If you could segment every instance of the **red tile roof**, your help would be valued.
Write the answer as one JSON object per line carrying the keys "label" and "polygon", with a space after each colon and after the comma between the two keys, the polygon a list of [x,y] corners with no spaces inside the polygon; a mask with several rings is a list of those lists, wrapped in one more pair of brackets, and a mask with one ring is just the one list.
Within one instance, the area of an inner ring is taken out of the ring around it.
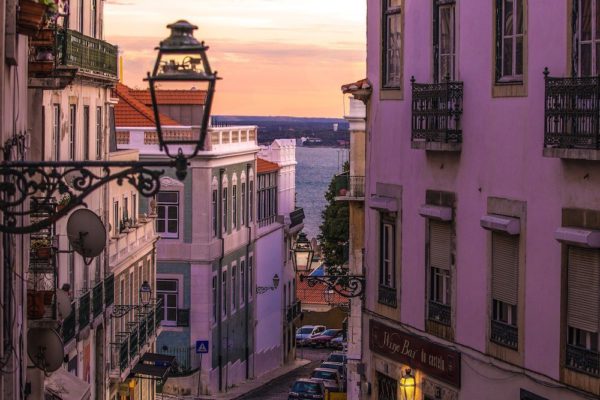
{"label": "red tile roof", "polygon": [[334,291],[331,295],[330,303],[326,302],[325,295],[326,285],[322,284],[318,284],[312,287],[309,286],[307,281],[301,281],[298,277],[297,281],[296,296],[304,304],[327,305],[335,305],[346,304],[350,301]]}
{"label": "red tile roof", "polygon": [[348,84],[342,85],[341,89],[343,93],[352,93],[358,90],[369,90],[371,89],[371,85],[368,79],[364,78],[356,82]]}
{"label": "red tile roof", "polygon": [[[153,127],[155,126],[153,110],[149,107],[148,107],[131,95],[131,89],[119,82],[116,87],[116,93],[119,99],[119,101],[115,107],[115,123],[117,127]],[[181,124],[169,117],[162,114],[160,115],[161,125],[167,125],[178,126]]]}
{"label": "red tile roof", "polygon": [[[206,101],[206,91],[202,90],[157,90],[156,93],[158,105],[204,105]],[[149,90],[130,90],[130,94],[145,105],[149,106],[152,104]]]}
{"label": "red tile roof", "polygon": [[279,166],[277,163],[271,162],[261,158],[257,158],[257,174],[273,172],[275,172],[279,170]]}

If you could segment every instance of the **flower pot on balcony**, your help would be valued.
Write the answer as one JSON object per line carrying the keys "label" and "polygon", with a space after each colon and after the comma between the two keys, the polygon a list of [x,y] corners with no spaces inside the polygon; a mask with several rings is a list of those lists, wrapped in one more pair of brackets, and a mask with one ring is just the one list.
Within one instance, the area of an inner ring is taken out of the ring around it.
{"label": "flower pot on balcony", "polygon": [[29,319],[38,319],[43,318],[45,311],[45,292],[41,291],[27,291],[27,315]]}
{"label": "flower pot on balcony", "polygon": [[36,258],[39,259],[47,259],[51,258],[52,253],[50,247],[39,247],[33,250]]}
{"label": "flower pot on balcony", "polygon": [[30,61],[29,64],[29,73],[32,74],[36,74],[40,73],[44,74],[48,74],[52,72],[54,68],[54,61]]}
{"label": "flower pot on balcony", "polygon": [[43,4],[30,0],[20,0],[17,15],[17,32],[31,36],[35,36],[43,26],[47,7]]}
{"label": "flower pot on balcony", "polygon": [[346,196],[347,192],[347,189],[343,188],[338,191],[339,192],[339,196]]}

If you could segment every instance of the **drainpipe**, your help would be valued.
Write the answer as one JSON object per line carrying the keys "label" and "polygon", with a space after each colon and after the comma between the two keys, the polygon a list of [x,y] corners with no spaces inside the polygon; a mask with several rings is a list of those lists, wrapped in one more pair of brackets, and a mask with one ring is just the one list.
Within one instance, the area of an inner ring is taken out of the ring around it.
{"label": "drainpipe", "polygon": [[219,174],[217,206],[219,218],[217,218],[218,226],[218,238],[221,242],[221,254],[219,258],[218,273],[217,281],[218,285],[217,293],[219,294],[218,299],[217,319],[218,325],[217,329],[218,331],[218,348],[219,382],[219,391],[222,391],[222,374],[223,370],[222,359],[222,306],[223,293],[221,293],[223,285],[222,278],[222,266],[224,255],[224,247],[222,212],[223,212],[222,199],[222,190],[223,192],[222,182],[225,169],[221,167]]}
{"label": "drainpipe", "polygon": [[254,195],[249,191],[250,185],[250,173],[251,165],[249,162],[246,166],[246,189],[245,202],[244,206],[246,211],[245,214],[245,221],[248,234],[246,248],[245,260],[246,264],[245,282],[243,283],[246,287],[245,294],[245,335],[246,339],[245,352],[245,361],[246,359],[245,374],[246,380],[249,380],[249,356],[250,352],[248,340],[249,336],[249,291],[254,289],[247,286],[249,271],[249,252],[252,236],[249,215],[250,215],[249,204],[249,196]]}

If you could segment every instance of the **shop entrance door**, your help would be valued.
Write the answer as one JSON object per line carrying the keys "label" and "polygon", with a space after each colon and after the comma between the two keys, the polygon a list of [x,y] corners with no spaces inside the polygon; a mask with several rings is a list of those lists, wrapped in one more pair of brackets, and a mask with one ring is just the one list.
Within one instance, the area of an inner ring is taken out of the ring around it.
{"label": "shop entrance door", "polygon": [[378,400],[398,400],[398,381],[381,373],[377,372],[377,376]]}

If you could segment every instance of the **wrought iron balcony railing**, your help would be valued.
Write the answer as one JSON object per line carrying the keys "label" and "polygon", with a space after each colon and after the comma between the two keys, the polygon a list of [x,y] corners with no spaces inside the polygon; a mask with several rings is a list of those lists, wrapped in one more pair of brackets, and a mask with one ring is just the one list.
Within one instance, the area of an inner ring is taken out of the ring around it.
{"label": "wrought iron balcony railing", "polygon": [[463,82],[452,81],[447,78],[444,82],[427,84],[416,83],[414,77],[411,79],[412,85],[412,142],[462,143],[461,117],[463,110]]}
{"label": "wrought iron balcony railing", "polygon": [[289,306],[286,312],[286,317],[287,323],[292,323],[296,318],[300,316],[301,312],[301,301],[299,300],[293,304]]}
{"label": "wrought iron balcony railing", "polygon": [[599,378],[600,376],[600,353],[571,345],[567,345],[566,350],[566,359],[565,363],[567,368],[571,369]]}
{"label": "wrought iron balcony railing", "polygon": [[117,65],[118,51],[117,47],[104,41],[90,37],[69,29],[58,30],[57,37],[58,63],[62,65],[75,67],[79,68],[78,74],[108,80],[117,80]]}
{"label": "wrought iron balcony railing", "polygon": [[105,299],[104,297],[105,305],[107,307],[113,304],[114,304],[114,274],[112,274],[105,278],[104,283]]}
{"label": "wrought iron balcony railing", "polygon": [[90,322],[90,291],[88,291],[81,295],[79,299],[79,309],[78,313],[79,319],[79,330],[84,329]]}
{"label": "wrought iron balcony railing", "polygon": [[347,173],[346,173],[335,176],[336,197],[341,198],[364,199],[365,177],[363,176],[351,176]]}
{"label": "wrought iron balcony railing", "polygon": [[386,305],[392,307],[397,307],[397,293],[395,288],[391,288],[383,285],[379,285],[378,290],[378,303]]}
{"label": "wrought iron balcony railing", "polygon": [[491,320],[491,331],[490,340],[495,343],[500,345],[506,347],[516,350],[518,349],[518,328],[515,326],[503,323],[499,321]]}
{"label": "wrought iron balcony railing", "polygon": [[451,324],[451,307],[448,305],[435,302],[430,300],[428,304],[429,304],[428,311],[428,319],[435,322],[448,326],[452,325]]}
{"label": "wrought iron balcony railing", "polygon": [[545,73],[545,117],[544,148],[553,148],[592,149],[596,150],[600,149],[600,77],[587,77],[565,78],[549,77],[547,69]]}
{"label": "wrought iron balcony railing", "polygon": [[102,313],[103,309],[103,283],[102,281],[96,285],[93,289],[92,304],[92,311],[94,318],[98,316]]}
{"label": "wrought iron balcony railing", "polygon": [[76,333],[76,320],[75,303],[72,303],[71,308],[72,306],[72,312],[63,320],[62,327],[62,333],[63,343],[65,344],[75,337]]}

